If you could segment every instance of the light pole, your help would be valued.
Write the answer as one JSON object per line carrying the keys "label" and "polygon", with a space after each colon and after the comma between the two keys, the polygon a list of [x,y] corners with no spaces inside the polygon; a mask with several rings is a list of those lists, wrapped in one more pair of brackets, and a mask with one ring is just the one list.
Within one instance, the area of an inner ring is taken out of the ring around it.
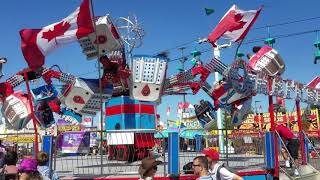
{"label": "light pole", "polygon": [[[222,118],[222,111],[220,107],[216,112],[217,116],[217,121],[219,140],[219,151],[222,153],[224,153],[228,151],[228,146],[225,146],[224,140],[224,136],[223,132],[224,126]],[[213,55],[215,59],[221,60],[220,50],[223,49],[228,48],[232,46],[232,43],[231,42],[224,44],[220,45],[216,43],[215,42],[215,47],[213,47]],[[216,71],[214,75],[215,79],[215,83],[217,83],[220,81],[221,77],[221,75],[217,72]],[[198,41],[199,44],[201,44],[209,41],[208,40],[207,38],[199,38]],[[226,118],[225,116],[224,118]]]}
{"label": "light pole", "polygon": [[[183,73],[184,71],[184,67],[185,69],[184,63],[185,63],[187,59],[184,55],[184,50],[187,48],[185,47],[181,47],[177,49],[181,51],[181,58],[178,60],[181,62],[182,66]],[[183,98],[182,111],[182,116],[183,118],[183,114],[185,113],[185,111],[184,107],[186,99],[185,98],[185,94],[183,94]]]}
{"label": "light pole", "polygon": [[[226,153],[228,150],[228,146],[226,146],[225,147],[224,140],[223,130],[220,129],[224,129],[224,124],[222,119],[223,113],[222,115],[222,111],[220,107],[216,112],[217,116],[217,124],[219,131],[218,130],[219,140],[219,151],[222,153]],[[232,46],[231,41],[229,44],[225,44],[219,45],[216,43],[215,42],[216,47],[213,48],[213,53],[215,59],[221,60],[220,50],[223,49],[230,47]],[[221,75],[217,72],[216,71],[214,75],[215,79],[215,83],[217,83],[220,81],[221,77]],[[226,120],[226,115],[225,118],[224,116],[225,120]],[[226,149],[224,148],[226,147]]]}

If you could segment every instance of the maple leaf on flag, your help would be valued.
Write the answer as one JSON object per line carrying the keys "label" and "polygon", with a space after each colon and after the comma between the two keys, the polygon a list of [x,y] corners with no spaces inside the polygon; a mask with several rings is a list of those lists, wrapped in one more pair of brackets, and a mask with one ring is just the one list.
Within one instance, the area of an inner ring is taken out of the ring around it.
{"label": "maple leaf on flag", "polygon": [[260,13],[262,7],[256,10],[243,10],[239,9],[236,5],[233,5],[222,18],[218,24],[209,35],[208,37],[208,41],[215,47],[216,47],[216,42],[220,37],[224,37],[225,39],[229,39],[230,41],[237,42],[244,39],[244,38],[253,24]]}
{"label": "maple leaf on flag", "polygon": [[92,14],[91,9],[91,0],[82,0],[81,5],[74,11],[69,15],[63,19],[39,29],[24,29],[20,30],[21,42],[21,48],[25,59],[31,69],[35,70],[41,67],[45,64],[45,57],[56,49],[70,43],[75,42],[84,37],[90,34],[95,31],[94,26]]}
{"label": "maple leaf on flag", "polygon": [[227,15],[227,17],[230,22],[229,26],[229,30],[227,31],[232,32],[236,30],[242,29],[246,23],[247,22],[241,21],[243,17],[244,16],[240,14],[236,14],[235,10],[234,12],[233,10],[231,13]]}
{"label": "maple leaf on flag", "polygon": [[42,38],[45,39],[47,39],[49,43],[52,39],[53,39],[59,36],[65,35],[64,34],[71,26],[69,22],[63,21],[55,25],[54,26],[53,30],[50,30],[46,32],[43,32]]}

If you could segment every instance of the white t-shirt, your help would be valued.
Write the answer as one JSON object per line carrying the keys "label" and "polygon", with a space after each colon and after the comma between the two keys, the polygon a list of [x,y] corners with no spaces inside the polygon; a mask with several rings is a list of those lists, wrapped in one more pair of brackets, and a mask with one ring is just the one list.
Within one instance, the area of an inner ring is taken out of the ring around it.
{"label": "white t-shirt", "polygon": [[141,176],[139,180],[152,180],[154,179],[151,177],[147,177],[144,179],[143,179]]}
{"label": "white t-shirt", "polygon": [[[226,168],[222,167],[220,170],[220,174],[221,180],[232,180],[232,179],[235,174],[227,170]],[[216,164],[212,167],[211,168],[209,171],[210,174],[213,178],[213,180],[216,180],[217,177],[216,176],[219,165],[220,167],[221,165],[217,163],[218,164]]]}

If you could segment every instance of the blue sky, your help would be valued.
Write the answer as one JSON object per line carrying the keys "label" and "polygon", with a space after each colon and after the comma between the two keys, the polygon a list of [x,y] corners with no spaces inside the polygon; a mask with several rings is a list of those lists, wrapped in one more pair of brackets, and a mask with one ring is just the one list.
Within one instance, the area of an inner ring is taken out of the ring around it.
{"label": "blue sky", "polygon": [[[95,16],[109,14],[115,18],[133,13],[137,15],[139,21],[146,32],[142,47],[135,50],[133,54],[144,54],[153,55],[163,50],[170,49],[169,56],[172,60],[178,58],[180,54],[176,46],[208,35],[228,9],[235,3],[242,9],[256,9],[261,5],[265,6],[249,34],[247,35],[246,40],[268,37],[267,28],[254,29],[258,27],[319,16],[320,1],[316,0],[300,1],[282,1],[244,0],[232,1],[222,0],[174,1],[170,0],[154,1],[110,0],[106,1],[100,0],[93,0]],[[0,21],[2,27],[0,35],[1,42],[0,49],[0,55],[8,58],[8,62],[4,67],[5,76],[1,80],[3,81],[26,66],[20,47],[19,29],[28,28],[40,28],[60,20],[70,14],[82,2],[78,0],[62,0],[48,1],[32,0],[26,1],[12,0],[10,1],[1,1]],[[284,38],[276,39],[275,49],[279,51],[286,64],[286,70],[283,77],[298,80],[306,84],[314,77],[320,74],[320,64],[313,65],[313,55],[316,49],[313,44],[316,39],[316,32]],[[57,64],[66,72],[88,78],[97,78],[97,72],[91,74],[96,68],[96,63],[92,61],[87,61],[82,53],[78,43],[73,43],[57,50],[46,57],[46,66]],[[320,29],[320,17],[313,20],[274,27],[270,29],[271,36],[295,33]],[[168,96],[162,98],[162,104],[157,107],[162,120],[166,119],[165,111],[169,104],[172,112],[170,118],[174,120],[177,104],[182,98],[181,96]],[[222,60],[228,64],[232,62],[236,48],[231,48],[222,51]],[[195,49],[201,50],[210,48],[210,45],[199,45],[190,42],[187,46],[186,54]],[[194,96],[187,96],[187,101],[194,103],[198,102],[201,98],[210,99],[205,93],[201,92]],[[168,64],[168,75],[177,73],[177,67],[181,66],[177,60]],[[243,44],[240,49],[245,53],[251,52],[251,48],[256,45],[262,45],[263,41],[250,44]],[[205,7],[214,9],[216,12],[207,17],[204,12]],[[202,55],[201,59],[206,62],[212,57],[211,51]],[[266,110],[266,97],[258,97],[254,100],[262,100],[262,106]],[[190,60],[185,65],[191,67]],[[17,88],[24,89],[24,84]],[[212,77],[208,81],[212,84]]]}

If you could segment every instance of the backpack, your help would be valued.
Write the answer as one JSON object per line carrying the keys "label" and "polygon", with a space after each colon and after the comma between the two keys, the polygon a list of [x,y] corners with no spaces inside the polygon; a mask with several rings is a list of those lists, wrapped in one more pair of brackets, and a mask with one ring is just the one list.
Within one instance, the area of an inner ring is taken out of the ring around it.
{"label": "backpack", "polygon": [[236,174],[236,171],[233,169],[227,166],[223,163],[224,164],[220,165],[219,166],[216,173],[216,180],[221,180],[221,176],[220,172],[221,168],[225,168],[226,169],[232,173]]}

